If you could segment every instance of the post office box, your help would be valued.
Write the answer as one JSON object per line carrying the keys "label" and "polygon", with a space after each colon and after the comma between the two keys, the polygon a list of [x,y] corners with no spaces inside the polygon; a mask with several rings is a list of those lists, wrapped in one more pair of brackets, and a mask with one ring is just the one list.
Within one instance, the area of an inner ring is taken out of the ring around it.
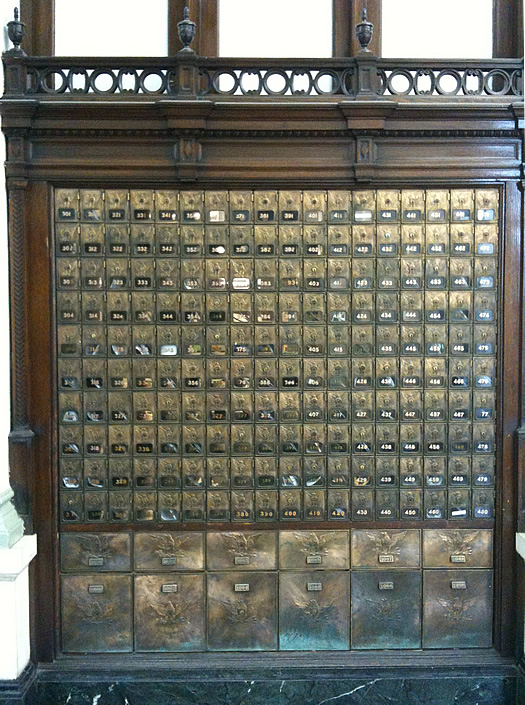
{"label": "post office box", "polygon": [[439,490],[433,489],[424,491],[424,507],[425,519],[431,520],[433,519],[438,520],[446,518],[447,514],[446,506],[447,498],[445,490]]}
{"label": "post office box", "polygon": [[399,265],[399,261],[394,259],[379,259],[377,262],[376,272],[377,288],[383,290],[395,290],[399,289],[400,278]]}
{"label": "post office box", "polygon": [[252,193],[249,191],[230,191],[229,195],[230,221],[232,223],[248,223],[253,221]]}
{"label": "post office box", "polygon": [[400,440],[397,425],[391,424],[376,424],[376,454],[384,454],[393,455],[399,453],[399,442]]}
{"label": "post office box", "polygon": [[73,257],[80,254],[80,233],[78,224],[74,223],[57,223],[56,230],[56,235],[55,239],[56,243],[56,252],[57,256],[69,257]]}
{"label": "post office box", "polygon": [[346,291],[350,289],[350,264],[349,260],[341,259],[328,259],[328,289],[334,291]]}
{"label": "post office box", "polygon": [[353,228],[352,234],[353,254],[354,258],[363,257],[370,257],[374,255],[376,251],[376,241],[375,232],[373,226],[362,224],[356,224]]}
{"label": "post office box", "polygon": [[349,396],[348,392],[328,392],[327,397],[327,417],[330,423],[347,423],[350,419]]}
{"label": "post office box", "polygon": [[241,532],[212,532],[207,534],[207,551],[208,557],[207,566],[208,570],[275,570],[277,562],[276,534],[272,532],[256,532],[245,531]]}
{"label": "post office box", "polygon": [[260,291],[275,291],[278,287],[278,277],[276,267],[276,262],[272,260],[262,258],[255,260],[254,280],[255,284],[255,290]]}
{"label": "post office box", "polygon": [[399,499],[397,491],[378,489],[376,492],[375,502],[376,506],[376,518],[379,522],[381,520],[394,521],[399,519]]}
{"label": "post office box", "polygon": [[428,570],[424,572],[423,593],[423,648],[489,648],[492,643],[492,570]]}
{"label": "post office box", "polygon": [[181,220],[184,223],[200,223],[204,221],[203,208],[203,196],[202,192],[196,191],[181,191],[179,197]]}
{"label": "post office box", "polygon": [[[449,250],[449,229],[447,225],[434,225],[427,222],[426,235],[426,253],[433,261],[435,257],[448,254]],[[428,214],[436,212],[443,216],[445,212],[443,208],[436,211],[430,211]],[[444,219],[448,220],[448,208]]]}
{"label": "post office box", "polygon": [[206,289],[209,291],[227,291],[229,284],[229,277],[228,264],[227,260],[207,260],[206,265]]}
{"label": "post office box", "polygon": [[80,274],[79,261],[75,259],[68,259],[64,258],[57,261],[57,280],[58,288],[62,290],[68,290],[79,289],[81,284]]}
{"label": "post office box", "polygon": [[414,488],[421,487],[423,483],[423,465],[421,457],[413,456],[415,457],[400,457],[400,486],[403,488]]}
{"label": "post office box", "polygon": [[117,490],[126,490],[130,489],[132,481],[132,472],[130,459],[126,458],[110,458],[108,463],[109,485],[110,489]]}
{"label": "post office box", "polygon": [[252,488],[254,483],[253,474],[253,462],[251,458],[231,458],[231,484],[233,488],[243,489],[248,488]]}
{"label": "post office box", "polygon": [[[97,190],[80,189],[80,219],[84,221],[98,221],[103,220],[104,216],[103,191]],[[64,197],[66,193],[63,189],[59,194],[59,199],[66,201]]]}
{"label": "post office box", "polygon": [[285,573],[280,575],[279,596],[279,644],[281,650],[304,651],[335,650],[344,650],[349,648],[349,573],[327,571],[322,573],[315,572]]}
{"label": "post office box", "polygon": [[399,470],[397,458],[381,457],[376,459],[376,484],[377,488],[396,488],[399,484]]}
{"label": "post office box", "polygon": [[118,572],[129,571],[131,567],[131,544],[130,535],[126,533],[65,533],[60,536],[61,562],[61,567],[63,571],[73,572],[78,571],[107,572]]}
{"label": "post office box", "polygon": [[132,505],[132,493],[128,491],[124,492],[116,491],[111,491],[108,493],[109,501],[109,520],[113,522],[129,522],[133,520]]}
{"label": "post office box", "polygon": [[369,521],[373,520],[374,514],[374,490],[362,489],[357,490],[353,489],[352,492],[351,502],[352,500],[352,521]]}
{"label": "post office box", "polygon": [[327,207],[326,203],[327,199],[326,192],[322,191],[305,191],[303,194],[303,218],[305,223],[318,223],[326,221],[326,211]]}
{"label": "post office box", "polygon": [[474,216],[474,191],[467,189],[463,189],[459,190],[451,190],[451,218],[453,222],[456,221],[462,222],[472,220]]}
{"label": "post office box", "polygon": [[132,442],[132,430],[131,426],[112,425],[109,429],[108,433],[109,451],[110,456],[127,456],[132,455],[133,451]]}
{"label": "post office box", "polygon": [[356,529],[351,531],[351,543],[352,567],[362,569],[376,569],[380,566],[391,568],[414,568],[420,566],[420,532],[416,529],[394,529],[390,530],[368,529]]}
{"label": "post office box", "polygon": [[[151,257],[154,253],[154,237],[155,231],[153,225],[140,224],[142,225],[131,225],[130,241],[131,243],[130,249],[131,255],[136,258]],[[143,276],[151,276],[151,270],[139,267],[134,270],[138,279],[143,272]],[[151,288],[151,283],[141,282],[135,282],[135,288]],[[132,267],[138,263],[138,258],[133,263]],[[148,264],[153,266],[151,259]]]}
{"label": "post office box", "polygon": [[261,522],[273,522],[278,520],[278,493],[274,491],[255,491],[255,501],[256,521]]}
{"label": "post office box", "polygon": [[400,207],[400,191],[390,190],[379,190],[377,193],[377,212],[378,222],[390,222],[399,220],[400,215],[399,211]]}
{"label": "post office box", "polygon": [[167,492],[163,491],[158,493],[158,516],[160,522],[177,522],[181,520],[181,492]]}
{"label": "post office box", "polygon": [[474,289],[482,291],[490,291],[495,289],[497,284],[497,261],[495,257],[478,258],[475,259],[475,276]]}
{"label": "post office box", "polygon": [[326,264],[324,259],[316,260],[307,260],[305,259],[303,263],[303,290],[306,292],[314,292],[325,291],[326,287]]}
{"label": "post office box", "polygon": [[[155,233],[156,243],[155,249],[158,255],[164,258],[169,257],[175,257],[180,256],[180,241],[177,226],[173,225],[163,225],[157,224]],[[159,212],[165,215],[171,214],[173,221],[173,216],[176,215],[176,211],[170,210],[163,210]]]}
{"label": "post office box", "polygon": [[305,225],[303,232],[303,257],[326,257],[326,231],[324,227],[320,226],[309,226]]}
{"label": "post office box", "polygon": [[132,190],[130,193],[131,218],[136,221],[144,221],[153,220],[154,216],[154,212],[153,208],[154,204],[154,196],[153,191],[145,190]]}
{"label": "post office box", "polygon": [[129,326],[107,326],[107,350],[109,356],[122,357],[128,356],[132,354],[131,337],[131,332]]}
{"label": "post office box", "polygon": [[279,221],[282,223],[290,223],[300,221],[302,220],[302,195],[300,191],[280,191],[278,195],[279,201]]}
{"label": "post office box", "polygon": [[184,491],[182,495],[183,521],[194,522],[203,522],[205,519],[205,513],[206,497],[204,492],[194,491],[196,492]]}
{"label": "post office box", "polygon": [[59,483],[61,489],[77,490],[80,492],[83,487],[83,468],[81,460],[68,460],[62,459],[59,464]]}
{"label": "post office box", "polygon": [[498,230],[497,225],[482,223],[475,226],[475,254],[480,257],[493,256],[498,253]]}
{"label": "post office box", "polygon": [[[222,425],[214,425],[207,429],[207,446],[209,455],[220,455],[225,456],[229,454],[229,427]],[[188,455],[204,455],[204,429],[197,427],[189,427],[183,426],[183,454]]]}
{"label": "post office box", "polygon": [[[80,299],[78,293],[57,293],[57,308],[58,320],[62,323],[79,323],[81,319],[80,306]],[[102,320],[101,318],[97,320]]]}
{"label": "post office box", "polygon": [[398,360],[395,358],[385,358],[377,361],[376,364],[376,388],[379,390],[386,390],[395,389],[399,387]]}
{"label": "post office box", "polygon": [[206,645],[205,628],[205,602],[204,577],[200,575],[167,574],[168,575],[135,576],[134,583],[135,623],[135,649],[140,652],[184,652],[205,650]]}
{"label": "post office box", "polygon": [[220,489],[229,487],[230,482],[229,473],[229,462],[227,458],[211,458],[206,461],[207,479],[207,486],[212,489]]}
{"label": "post office box", "polygon": [[411,424],[401,423],[399,431],[399,445],[401,454],[408,455],[416,455],[422,452],[422,436],[423,436],[421,424]]}
{"label": "post office box", "polygon": [[158,460],[158,484],[159,488],[169,490],[181,488],[181,468],[180,461],[176,459],[166,458],[162,458]]}
{"label": "post office box", "polygon": [[141,572],[160,571],[165,572],[186,571],[197,571],[204,570],[204,535],[200,532],[148,532],[140,531],[134,535],[134,569]]}
{"label": "post office box", "polygon": [[449,325],[449,352],[450,356],[463,356],[471,354],[472,350],[472,330],[470,325]]}
{"label": "post office box", "polygon": [[421,589],[421,572],[412,570],[402,571],[375,571],[353,572],[351,587],[352,594],[351,607],[351,643],[353,649],[418,649],[421,644],[421,618],[420,611]]}
{"label": "post office box", "polygon": [[472,429],[472,449],[475,454],[486,454],[493,453],[495,448],[495,436],[493,424],[487,423],[482,423],[474,422]]}
{"label": "post office box", "polygon": [[199,258],[204,256],[204,230],[202,226],[197,225],[193,226],[181,226],[181,238],[182,256],[184,257]]}
{"label": "post office box", "polygon": [[208,579],[208,649],[213,651],[222,650],[236,651],[273,650],[277,649],[277,577],[275,573],[236,572],[209,574]]}
{"label": "post office box", "polygon": [[80,235],[81,253],[82,255],[91,257],[104,255],[104,239],[105,241],[104,226],[101,224],[82,224],[80,228]]}
{"label": "post office box", "polygon": [[400,372],[401,380],[401,387],[404,389],[420,389],[423,385],[423,361],[419,358],[410,358],[406,359],[402,359]]}
{"label": "post office box", "polygon": [[492,530],[467,529],[425,530],[423,534],[423,550],[424,568],[446,568],[457,564],[469,568],[492,568],[493,534]]}
{"label": "post office box", "polygon": [[324,521],[326,518],[326,510],[325,501],[326,499],[324,490],[305,489],[303,493],[303,504],[304,508],[303,512],[305,521]]}
{"label": "post office box", "polygon": [[86,522],[107,522],[108,518],[108,494],[104,491],[93,491],[89,492],[86,492],[84,501],[85,509]]}
{"label": "post office box", "polygon": [[55,189],[55,216],[58,221],[76,221],[80,219],[79,204],[79,191],[76,189]]}
{"label": "post office box", "polygon": [[252,455],[253,453],[254,442],[253,435],[253,427],[246,425],[232,425],[230,433],[231,439],[231,455]]}
{"label": "post office box", "polygon": [[251,491],[245,491],[239,490],[231,493],[231,515],[232,521],[245,522],[252,522],[254,515],[254,493]]}
{"label": "post office box", "polygon": [[328,362],[328,388],[335,390],[345,390],[350,388],[349,369],[349,360],[329,359]]}
{"label": "post office box", "polygon": [[[401,255],[405,257],[411,257],[421,255],[424,250],[424,230],[422,226],[417,224],[406,224],[401,226]],[[406,212],[417,214],[418,210],[411,210]]]}
{"label": "post office box", "polygon": [[458,390],[450,391],[449,398],[449,409],[448,416],[450,421],[467,421],[471,419],[472,415],[472,400],[470,391]]}
{"label": "post office box", "polygon": [[[182,378],[184,384],[188,382],[191,388],[206,388],[210,390],[217,390],[228,389],[230,386],[230,374],[229,365],[227,360],[208,360],[206,363],[206,373],[204,376],[204,363],[202,370],[202,378],[199,369],[196,377]],[[249,386],[251,378],[248,376],[238,380]],[[235,370],[232,365],[232,372]],[[236,361],[238,365],[241,361]]]}
{"label": "post office box", "polygon": [[95,575],[66,575],[62,577],[62,646],[65,653],[79,652],[83,653],[128,652],[132,650],[132,622],[131,577],[124,575]]}
{"label": "post office box", "polygon": [[284,521],[299,521],[302,517],[302,498],[300,490],[290,490],[281,490],[279,494],[280,515],[280,519]]}
{"label": "post office box", "polygon": [[[279,393],[278,397],[279,401],[279,417],[282,422],[289,423],[299,422],[302,418],[302,413],[301,394],[298,392],[283,392]],[[267,395],[261,395],[260,401],[257,394],[257,404],[264,404],[270,412],[275,408],[274,398]],[[316,402],[319,396],[310,394],[308,398],[305,402],[309,409],[319,409],[319,405]],[[276,412],[269,414],[271,418],[265,420],[276,421]]]}
{"label": "post office box", "polygon": [[386,326],[381,326],[376,329],[376,354],[379,356],[391,356],[399,353],[399,327],[396,325],[390,325]]}
{"label": "post office box", "polygon": [[108,473],[106,459],[93,459],[89,458],[84,460],[84,483],[86,489],[95,490],[103,490],[107,489]]}
{"label": "post office box", "polygon": [[351,232],[349,226],[340,225],[336,226],[328,226],[328,252],[330,257],[342,257],[350,255],[352,251],[351,240]]}
{"label": "post office box", "polygon": [[182,485],[184,489],[192,490],[195,489],[203,489],[205,485],[205,467],[204,460],[200,458],[193,459],[186,459],[182,466]]}
{"label": "post office box", "polygon": [[344,191],[328,190],[328,221],[332,223],[347,222],[351,217],[351,204],[352,196],[349,191]]}
{"label": "post office box", "polygon": [[423,411],[422,392],[415,390],[403,390],[400,394],[400,419],[405,422],[412,422],[421,420],[423,416]]}
{"label": "post office box", "polygon": [[402,292],[400,299],[400,311],[401,321],[408,324],[419,323],[423,322],[423,300],[422,293],[418,292]]}
{"label": "post office box", "polygon": [[389,258],[398,256],[400,252],[400,230],[399,225],[388,224],[382,225],[378,222],[376,235],[377,243],[377,253],[378,257],[389,257]]}
{"label": "post office box", "polygon": [[352,428],[352,446],[354,454],[363,455],[369,455],[373,454],[375,445],[374,438],[374,427],[370,424],[363,424],[354,424]]}
{"label": "post office box", "polygon": [[281,257],[300,257],[303,253],[303,246],[302,230],[300,226],[296,225],[291,225],[289,226],[281,226],[279,229],[279,253]]}
{"label": "post office box", "polygon": [[206,191],[204,195],[205,197],[205,218],[207,223],[218,223],[228,221],[228,193],[225,191]]}
{"label": "post office box", "polygon": [[346,489],[330,489],[327,493],[327,513],[329,521],[344,521],[348,519],[350,511],[350,490]]}
{"label": "post office box", "polygon": [[376,212],[376,196],[375,191],[355,191],[352,195],[354,210],[354,223],[364,223],[375,220]]}

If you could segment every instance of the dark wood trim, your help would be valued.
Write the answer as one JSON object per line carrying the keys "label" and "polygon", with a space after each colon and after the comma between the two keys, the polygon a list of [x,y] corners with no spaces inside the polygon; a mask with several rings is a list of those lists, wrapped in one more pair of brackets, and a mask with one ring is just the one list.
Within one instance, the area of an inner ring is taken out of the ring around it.
{"label": "dark wood trim", "polygon": [[353,34],[352,19],[352,0],[333,0],[332,7],[333,29],[333,46],[332,55],[335,57],[344,57],[352,55],[352,38]]}
{"label": "dark wood trim", "polygon": [[168,0],[168,55],[173,56],[183,47],[178,37],[177,24],[183,17],[184,6],[188,5],[190,13],[190,19],[196,23],[196,32],[194,41],[190,47],[200,56],[218,56],[218,0]]}
{"label": "dark wood trim", "polygon": [[[517,463],[515,436],[520,420],[519,394],[515,393],[520,362],[520,345],[515,344],[521,337],[521,276],[520,265],[522,254],[522,242],[520,226],[521,216],[521,196],[517,182],[507,182],[502,192],[500,202],[504,225],[500,241],[505,249],[501,252],[500,331],[501,350],[499,356],[500,374],[500,404],[498,436],[501,440],[498,461],[497,520],[495,536],[495,621],[496,627],[495,642],[502,655],[512,656],[515,648],[516,621],[513,611],[516,606],[516,567],[517,559],[514,546],[516,529],[517,483],[515,468]],[[514,375],[508,372],[514,370]]]}
{"label": "dark wood trim", "polygon": [[33,182],[27,192],[27,220],[26,237],[27,289],[30,304],[28,308],[29,386],[31,392],[29,408],[29,422],[37,432],[34,444],[35,461],[32,482],[33,491],[34,523],[39,545],[38,555],[30,566],[32,613],[32,658],[36,661],[51,661],[55,655],[54,643],[58,605],[56,585],[57,566],[55,562],[56,511],[55,498],[56,492],[55,463],[52,458],[52,427],[54,394],[50,376],[53,368],[51,349],[51,333],[53,326],[50,292],[50,270],[49,231],[51,226],[49,204],[49,190],[46,182]]}
{"label": "dark wood trim", "polygon": [[493,5],[493,57],[497,58],[504,57],[513,57],[517,58],[523,56],[524,51],[523,0],[494,0]]}
{"label": "dark wood trim", "polygon": [[54,0],[20,0],[20,15],[21,19],[26,25],[26,34],[23,42],[22,47],[27,54],[31,56],[50,56],[54,55],[55,45],[54,39],[55,21],[55,4]]}

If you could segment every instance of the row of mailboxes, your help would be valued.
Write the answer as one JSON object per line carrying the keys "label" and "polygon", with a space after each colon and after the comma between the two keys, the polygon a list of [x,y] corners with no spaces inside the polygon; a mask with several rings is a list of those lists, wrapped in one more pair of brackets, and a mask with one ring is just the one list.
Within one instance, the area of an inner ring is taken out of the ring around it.
{"label": "row of mailboxes", "polygon": [[348,530],[244,531],[188,532],[152,531],[108,533],[67,532],[61,534],[61,567],[64,572],[152,572],[243,571],[304,570],[363,570],[431,568],[490,568],[492,564],[493,531],[486,529],[390,529],[354,529]]}
{"label": "row of mailboxes", "polygon": [[303,223],[344,222],[364,223],[378,219],[378,223],[402,222],[414,224],[425,220],[429,223],[449,222],[466,223],[473,221],[485,223],[498,219],[498,189],[404,189],[350,191],[346,190],[300,190],[232,191],[196,190],[191,191],[136,189],[71,189],[57,189],[55,196],[55,217],[58,222],[74,222],[95,223],[106,220],[112,224],[129,221],[142,224],[154,221],[161,223],[217,224],[222,222],[241,223]]}
{"label": "row of mailboxes", "polygon": [[347,572],[343,571],[267,572],[239,572],[196,574],[172,573],[136,576],[122,575],[65,575],[62,579],[63,650],[67,652],[181,651],[311,650],[452,648],[489,647],[491,643],[492,609],[492,570],[425,570],[372,570]]}

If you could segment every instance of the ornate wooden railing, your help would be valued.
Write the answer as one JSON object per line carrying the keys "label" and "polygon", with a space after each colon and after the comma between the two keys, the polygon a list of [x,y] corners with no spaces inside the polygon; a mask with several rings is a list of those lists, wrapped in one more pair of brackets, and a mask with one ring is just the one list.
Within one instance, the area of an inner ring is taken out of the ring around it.
{"label": "ornate wooden railing", "polygon": [[523,61],[515,59],[464,60],[380,59],[368,53],[351,58],[309,59],[243,59],[198,57],[194,54],[181,54],[174,58],[32,57],[6,53],[3,57],[5,68],[5,95],[21,97],[70,95],[95,97],[112,96],[120,99],[157,96],[216,99],[226,96],[241,99],[247,96],[259,99],[305,98],[314,99],[371,97],[403,97],[408,99],[461,97],[475,99],[508,96],[523,96]]}

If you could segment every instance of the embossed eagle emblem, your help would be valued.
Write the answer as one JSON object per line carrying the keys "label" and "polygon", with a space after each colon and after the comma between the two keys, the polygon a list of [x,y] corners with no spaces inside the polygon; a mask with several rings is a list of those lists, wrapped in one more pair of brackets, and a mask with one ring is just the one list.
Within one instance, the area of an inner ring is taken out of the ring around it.
{"label": "embossed eagle emblem", "polygon": [[159,602],[155,603],[149,603],[150,610],[155,615],[154,618],[155,622],[161,627],[169,627],[175,629],[180,629],[185,624],[190,622],[186,617],[185,614],[192,605],[189,603],[174,603],[170,601],[163,603]]}
{"label": "embossed eagle emblem", "polygon": [[313,621],[320,622],[327,622],[335,615],[333,615],[335,608],[332,602],[322,605],[314,598],[308,600],[294,599],[295,606],[299,608],[304,616],[307,617]]}
{"label": "embossed eagle emblem", "polygon": [[102,603],[98,601],[86,602],[76,601],[76,606],[78,610],[83,616],[82,621],[97,625],[110,624],[114,621],[112,615],[115,605],[108,603]]}
{"label": "embossed eagle emblem", "polygon": [[407,534],[407,530],[395,534],[391,534],[386,531],[382,531],[378,533],[371,533],[367,532],[367,536],[374,544],[377,551],[381,554],[392,554],[399,555],[401,551],[401,547],[399,545]]}
{"label": "embossed eagle emblem", "polygon": [[469,613],[470,609],[475,605],[478,599],[477,597],[466,599],[461,596],[455,596],[451,599],[448,599],[437,597],[437,601],[442,607],[445,613],[444,617],[454,623],[459,623],[463,621],[472,621],[473,617]]}
{"label": "embossed eagle emblem", "polygon": [[247,535],[239,533],[223,533],[221,535],[225,540],[228,545],[227,552],[236,556],[255,557],[257,554],[257,547],[261,534],[253,534]]}
{"label": "embossed eagle emblem", "polygon": [[316,555],[327,555],[328,553],[327,546],[334,537],[334,532],[330,532],[323,534],[318,534],[314,532],[309,532],[307,533],[294,533],[294,536],[300,545],[302,552],[309,555],[315,554]]}
{"label": "embossed eagle emblem", "polygon": [[378,599],[365,598],[365,601],[373,606],[373,612],[371,616],[381,620],[398,621],[402,619],[403,613],[398,610],[400,604],[404,602],[404,598],[394,599],[383,597]]}
{"label": "embossed eagle emblem", "polygon": [[106,558],[110,556],[112,552],[110,548],[111,541],[111,537],[96,534],[90,535],[79,535],[78,540],[82,550],[87,557],[100,558]]}
{"label": "embossed eagle emblem", "polygon": [[154,553],[160,557],[168,557],[180,554],[190,540],[188,536],[175,536],[171,534],[151,534],[149,537],[155,546]]}
{"label": "embossed eagle emblem", "polygon": [[473,544],[479,536],[479,531],[470,532],[465,534],[457,530],[447,533],[443,532],[439,532],[439,537],[447,547],[448,550],[453,554],[462,554],[471,555],[474,550]]}
{"label": "embossed eagle emblem", "polygon": [[228,622],[249,623],[257,622],[257,617],[254,613],[254,609],[252,605],[247,603],[245,600],[240,599],[238,600],[223,600],[221,603],[227,615]]}

